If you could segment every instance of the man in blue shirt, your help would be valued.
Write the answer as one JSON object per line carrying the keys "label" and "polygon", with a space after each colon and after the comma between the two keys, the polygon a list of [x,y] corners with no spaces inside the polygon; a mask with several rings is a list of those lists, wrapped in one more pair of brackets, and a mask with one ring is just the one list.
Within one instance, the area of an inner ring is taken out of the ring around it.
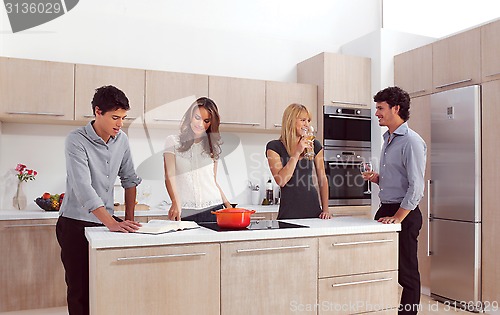
{"label": "man in blue shirt", "polygon": [[381,204],[375,216],[376,220],[385,224],[400,223],[402,229],[399,235],[399,269],[398,280],[403,289],[398,314],[416,314],[419,309],[420,297],[420,275],[418,270],[417,247],[417,238],[422,225],[422,217],[418,204],[423,197],[424,187],[424,177],[426,161],[426,145],[422,138],[414,131],[408,127],[407,120],[409,119],[410,99],[408,93],[397,87],[389,87],[375,94],[374,99],[376,103],[376,116],[379,120],[379,125],[389,127],[383,136],[384,142],[381,153],[379,174],[372,172],[363,174],[363,178],[379,185],[380,189],[379,195]]}
{"label": "man in blue shirt", "polygon": [[[136,195],[136,187],[141,181],[135,172],[127,136],[121,129],[128,110],[130,109],[128,99],[122,91],[113,86],[104,86],[97,89],[92,101],[92,109],[96,118],[85,126],[72,131],[67,137],[65,145],[66,165],[67,176],[65,197],[60,209],[58,221],[56,227],[56,235],[61,248],[61,259],[65,269],[65,279],[68,287],[67,292],[68,311],[70,315],[89,314],[89,279],[88,242],[84,233],[85,227],[106,226],[110,231],[125,232],[135,232],[141,224],[134,221],[134,214]],[[113,216],[114,210],[114,183],[117,176],[121,178],[121,184],[125,191],[125,222]]]}

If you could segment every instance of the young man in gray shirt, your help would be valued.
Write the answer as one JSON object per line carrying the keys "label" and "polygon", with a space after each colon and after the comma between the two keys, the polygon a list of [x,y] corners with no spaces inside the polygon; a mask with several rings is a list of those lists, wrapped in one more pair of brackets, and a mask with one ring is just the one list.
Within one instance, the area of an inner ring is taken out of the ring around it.
{"label": "young man in gray shirt", "polygon": [[379,195],[381,204],[375,216],[376,220],[385,224],[401,223],[402,230],[399,234],[399,267],[398,280],[403,289],[398,314],[418,314],[420,299],[420,276],[418,268],[417,249],[417,238],[422,225],[422,217],[418,204],[423,197],[424,187],[424,177],[426,161],[426,145],[422,138],[414,131],[408,127],[407,120],[409,119],[410,99],[408,93],[397,87],[389,87],[375,94],[374,99],[376,103],[376,116],[379,120],[379,125],[388,127],[388,131],[383,134],[384,142],[381,153],[379,173],[371,172],[363,174],[363,178],[379,185],[380,189]]}
{"label": "young man in gray shirt", "polygon": [[[68,288],[67,293],[68,310],[70,315],[89,314],[89,279],[88,244],[84,232],[85,227],[106,226],[110,231],[125,232],[135,232],[141,224],[134,221],[134,214],[136,194],[136,187],[141,181],[135,172],[127,136],[121,129],[128,110],[130,109],[128,99],[122,91],[113,86],[104,86],[97,89],[92,101],[92,107],[96,119],[73,131],[67,136],[65,147],[67,179],[65,196],[59,212],[59,217],[56,227],[56,235],[61,248],[61,257],[65,270],[65,277]],[[117,176],[121,178],[121,184],[125,191],[125,222],[113,216],[114,210],[114,183]]]}

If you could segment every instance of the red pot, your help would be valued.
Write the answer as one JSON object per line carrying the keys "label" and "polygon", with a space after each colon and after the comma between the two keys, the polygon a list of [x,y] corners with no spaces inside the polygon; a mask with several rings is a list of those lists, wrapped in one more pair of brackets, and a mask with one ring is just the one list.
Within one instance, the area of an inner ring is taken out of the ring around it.
{"label": "red pot", "polygon": [[251,214],[255,213],[255,210],[248,210],[240,208],[229,208],[210,212],[216,216],[217,223],[219,227],[224,228],[242,229],[247,227],[250,223],[250,218]]}

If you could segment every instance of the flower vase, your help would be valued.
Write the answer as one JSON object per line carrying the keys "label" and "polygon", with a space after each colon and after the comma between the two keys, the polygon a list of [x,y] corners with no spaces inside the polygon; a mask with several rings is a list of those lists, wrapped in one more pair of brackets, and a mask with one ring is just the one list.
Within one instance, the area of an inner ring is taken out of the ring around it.
{"label": "flower vase", "polygon": [[25,193],[23,189],[24,185],[23,186],[24,181],[19,181],[16,192],[13,198],[13,205],[15,209],[19,210],[23,210],[26,208],[27,204],[27,198]]}

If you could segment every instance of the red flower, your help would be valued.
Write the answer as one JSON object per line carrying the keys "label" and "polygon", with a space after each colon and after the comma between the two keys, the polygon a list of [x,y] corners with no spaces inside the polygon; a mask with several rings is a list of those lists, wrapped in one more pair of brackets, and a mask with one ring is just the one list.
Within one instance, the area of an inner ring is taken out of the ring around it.
{"label": "red flower", "polygon": [[34,174],[33,173],[33,170],[27,170],[27,174],[30,175]]}
{"label": "red flower", "polygon": [[27,169],[26,165],[18,163],[15,169],[17,172],[16,176],[17,176],[20,181],[23,181],[34,180],[37,173],[35,170],[31,169]]}

